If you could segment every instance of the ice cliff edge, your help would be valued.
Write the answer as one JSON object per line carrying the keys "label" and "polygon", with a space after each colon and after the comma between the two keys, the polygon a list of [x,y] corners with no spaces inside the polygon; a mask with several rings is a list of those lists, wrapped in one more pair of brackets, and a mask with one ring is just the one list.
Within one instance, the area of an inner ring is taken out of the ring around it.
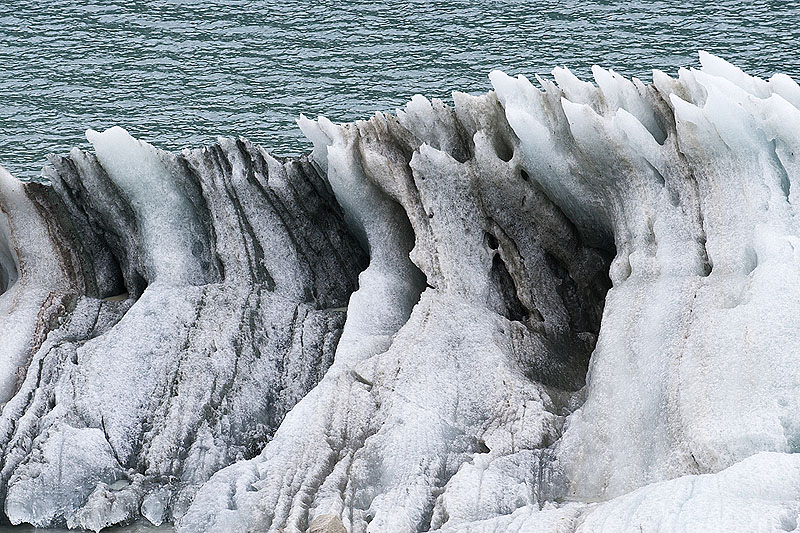
{"label": "ice cliff edge", "polygon": [[0,490],[10,522],[97,530],[143,517],[156,524],[174,520],[180,532],[301,531],[398,532],[793,531],[800,513],[800,292],[800,162],[800,87],[786,75],[757,79],[712,55],[701,53],[701,69],[680,70],[677,79],[655,70],[651,84],[594,67],[595,84],[581,81],[562,68],[535,87],[526,79],[491,73],[494,91],[478,97],[455,92],[453,106],[416,96],[403,110],[344,125],[301,118],[299,125],[314,146],[311,156],[280,160],[242,139],[224,139],[206,148],[167,154],[117,128],[87,135],[95,150],[53,157],[44,172],[50,184],[21,183],[0,171]]}

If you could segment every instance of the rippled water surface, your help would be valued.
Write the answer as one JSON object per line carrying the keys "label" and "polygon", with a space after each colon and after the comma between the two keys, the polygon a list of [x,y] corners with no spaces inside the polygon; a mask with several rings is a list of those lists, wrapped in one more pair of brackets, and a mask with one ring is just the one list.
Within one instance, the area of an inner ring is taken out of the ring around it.
{"label": "rippled water surface", "polygon": [[679,66],[697,65],[696,50],[705,49],[731,60],[749,72],[765,76],[781,71],[800,78],[800,2],[692,1],[675,2],[655,1],[603,2],[593,1],[527,2],[507,0],[485,1],[332,1],[175,0],[2,0],[0,7],[0,162],[19,176],[35,176],[48,152],[64,152],[74,145],[86,146],[82,131],[118,124],[159,146],[170,149],[209,142],[217,135],[243,134],[283,155],[306,151],[309,146],[293,122],[299,114],[323,114],[338,122],[401,106],[415,93],[447,99],[451,91],[482,92],[490,88],[486,73],[495,68],[533,76],[564,64],[585,78],[594,63],[649,80],[651,67],[674,73]]}

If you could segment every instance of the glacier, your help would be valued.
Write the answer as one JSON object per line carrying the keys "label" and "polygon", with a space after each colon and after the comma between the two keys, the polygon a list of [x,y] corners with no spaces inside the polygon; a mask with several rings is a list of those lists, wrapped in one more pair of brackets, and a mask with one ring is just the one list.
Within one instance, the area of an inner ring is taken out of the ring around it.
{"label": "glacier", "polygon": [[174,523],[178,532],[489,532],[800,531],[800,227],[795,211],[800,199],[800,86],[785,74],[761,80],[710,54],[700,52],[700,68],[680,69],[676,78],[655,70],[650,84],[595,66],[593,83],[580,80],[563,67],[535,80],[491,72],[492,91],[482,95],[453,94],[453,105],[416,95],[403,109],[347,124],[302,117],[297,122],[314,147],[306,157],[278,158],[243,139],[220,138],[215,145],[169,153],[134,138],[121,128],[86,133],[94,149],[50,157],[42,183],[19,181],[0,170],[0,497],[9,523],[94,530],[145,519],[156,525]]}

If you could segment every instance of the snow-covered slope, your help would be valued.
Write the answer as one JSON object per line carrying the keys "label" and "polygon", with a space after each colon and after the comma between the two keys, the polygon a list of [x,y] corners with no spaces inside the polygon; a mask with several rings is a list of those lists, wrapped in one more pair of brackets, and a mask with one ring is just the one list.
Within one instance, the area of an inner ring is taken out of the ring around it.
{"label": "snow-covered slope", "polygon": [[454,93],[454,106],[416,96],[403,110],[347,125],[302,118],[299,125],[315,146],[309,159],[278,161],[245,141],[224,140],[206,149],[167,155],[117,129],[89,134],[97,156],[75,150],[46,171],[53,185],[19,184],[4,175],[0,195],[0,322],[5,337],[0,368],[6,404],[0,419],[5,509],[11,521],[98,528],[142,515],[154,521],[176,519],[179,532],[320,532],[793,531],[800,510],[800,326],[800,227],[795,212],[800,192],[800,87],[786,75],[757,80],[710,54],[701,54],[702,69],[681,70],[676,79],[655,71],[652,85],[595,67],[595,83],[582,82],[562,68],[535,87],[526,79],[491,73],[494,91],[480,97]]}

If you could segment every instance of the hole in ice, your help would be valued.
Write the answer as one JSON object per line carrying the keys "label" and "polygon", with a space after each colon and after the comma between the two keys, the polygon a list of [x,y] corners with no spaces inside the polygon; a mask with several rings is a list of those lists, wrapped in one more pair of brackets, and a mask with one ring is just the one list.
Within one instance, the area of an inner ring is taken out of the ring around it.
{"label": "hole in ice", "polygon": [[3,234],[0,232],[0,294],[3,294],[15,284],[19,277],[14,256],[7,240],[3,238]]}
{"label": "hole in ice", "polygon": [[503,315],[510,320],[523,322],[529,315],[529,312],[519,299],[516,286],[507,268],[505,263],[499,253],[495,253],[492,260],[492,266],[490,276],[498,290],[504,306],[504,310]]}
{"label": "hole in ice", "polygon": [[745,250],[744,254],[743,263],[744,270],[746,275],[750,275],[758,266],[758,258],[757,254],[755,250],[752,246],[748,246]]}
{"label": "hole in ice", "polygon": [[123,489],[131,485],[131,482],[125,479],[119,479],[115,481],[110,485],[109,484],[109,489],[116,491],[122,490]]}
{"label": "hole in ice", "polygon": [[479,439],[477,445],[477,449],[479,453],[490,453],[490,449],[487,445],[483,439]]}
{"label": "hole in ice", "polygon": [[14,285],[18,277],[17,273],[15,268],[8,268],[7,264],[3,263],[0,263],[0,294],[5,293],[10,287]]}
{"label": "hole in ice", "polygon": [[780,183],[781,189],[786,200],[790,200],[791,190],[791,183],[789,179],[788,175],[785,171],[781,173],[780,179]]}
{"label": "hole in ice", "polygon": [[499,246],[499,243],[496,237],[492,234],[488,232],[485,232],[485,240],[486,244],[489,248],[493,250],[497,250]]}
{"label": "hole in ice", "polygon": [[702,253],[702,257],[703,265],[702,263],[703,272],[703,276],[707,277],[712,273],[713,269],[713,265],[707,251],[706,244],[706,239],[702,238],[700,242]]}
{"label": "hole in ice", "polygon": [[654,166],[645,160],[651,171],[657,183],[661,186],[666,186],[666,182],[665,178],[661,172]]}
{"label": "hole in ice", "polygon": [[529,181],[529,175],[525,170],[525,169],[520,168],[520,177],[525,181]]}
{"label": "hole in ice", "polygon": [[204,248],[202,242],[198,240],[193,243],[191,250],[192,255],[197,258],[201,257],[203,253]]}
{"label": "hole in ice", "polygon": [[511,160],[513,156],[514,152],[512,146],[503,138],[498,136],[495,139],[494,145],[495,151],[497,155],[502,161],[507,162]]}
{"label": "hole in ice", "polygon": [[797,527],[797,517],[792,513],[790,512],[782,516],[780,520],[782,529],[787,532],[796,531]]}

